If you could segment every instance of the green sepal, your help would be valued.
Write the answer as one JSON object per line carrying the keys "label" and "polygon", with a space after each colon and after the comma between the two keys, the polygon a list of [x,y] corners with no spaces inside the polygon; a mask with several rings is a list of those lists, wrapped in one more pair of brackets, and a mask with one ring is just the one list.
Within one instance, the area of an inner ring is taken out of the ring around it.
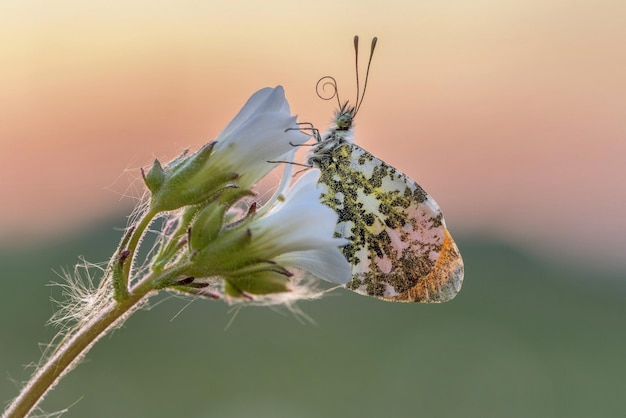
{"label": "green sepal", "polygon": [[216,196],[222,188],[228,187],[228,183],[239,177],[237,173],[228,172],[226,173],[219,173],[209,178],[187,178],[183,176],[178,176],[167,178],[159,191],[152,196],[151,206],[158,211],[163,211],[174,210],[186,206],[199,204]]}
{"label": "green sepal", "polygon": [[158,192],[165,180],[166,175],[158,159],[155,159],[153,164],[150,170],[146,174],[142,167],[141,172],[145,183],[149,190],[154,194]]}
{"label": "green sepal", "polygon": [[251,240],[251,232],[246,228],[239,228],[232,230],[223,230],[211,244],[190,253],[189,261],[191,264],[189,271],[189,275],[196,277],[203,277],[224,276],[249,264],[249,260],[244,259],[242,250],[246,248]]}
{"label": "green sepal", "polygon": [[[255,194],[251,191],[234,186],[226,188],[219,193],[219,197],[212,198],[210,203],[200,209],[192,222],[189,236],[190,248],[194,250],[200,250],[205,247],[215,239],[224,226],[225,222],[225,215],[230,207],[246,196],[254,196]],[[233,225],[229,225],[231,230]]]}
{"label": "green sepal", "polygon": [[242,292],[255,295],[261,295],[284,292],[289,290],[287,286],[292,273],[283,267],[271,261],[266,261],[253,264],[243,268],[229,275],[225,278],[225,282]]}
{"label": "green sepal", "polygon": [[224,215],[228,207],[224,205],[213,203],[211,203],[200,210],[193,222],[192,221],[189,237],[189,247],[193,250],[200,250],[208,245],[210,242],[214,240],[223,227],[223,223]]}
{"label": "green sepal", "polygon": [[226,206],[230,207],[236,203],[240,200],[245,197],[252,197],[257,195],[250,190],[233,187],[228,189],[223,190],[220,194],[219,201]]}
{"label": "green sepal", "polygon": [[166,169],[173,175],[182,175],[180,176],[192,175],[198,172],[198,169],[203,167],[209,159],[217,142],[213,141],[203,146],[191,155],[187,157],[187,151],[167,165]]}
{"label": "green sepal", "polygon": [[242,268],[232,273],[229,277],[237,278],[259,274],[259,273],[268,271],[274,273],[282,275],[286,277],[290,277],[293,275],[290,271],[274,262],[270,261],[259,261]]}
{"label": "green sepal", "polygon": [[[241,297],[243,292],[254,295],[265,295],[275,293],[280,293],[288,291],[289,278],[282,274],[272,271],[259,271],[254,274],[245,275],[238,277],[230,277],[225,280],[225,291],[232,296]],[[227,289],[235,288],[240,295],[228,293]]]}
{"label": "green sepal", "polygon": [[176,229],[169,237],[167,241],[163,242],[159,250],[158,254],[153,260],[151,267],[153,271],[158,272],[162,271],[167,264],[176,258],[177,253],[183,249],[188,243],[188,237],[185,235],[191,221],[195,217],[199,210],[198,206],[191,206],[184,209],[179,221]]}
{"label": "green sepal", "polygon": [[228,296],[230,296],[236,298],[240,298],[245,297],[245,295],[243,291],[239,289],[229,281],[225,279],[223,287],[223,293]]}
{"label": "green sepal", "polygon": [[186,206],[199,204],[213,198],[231,182],[239,177],[239,173],[229,172],[213,172],[207,169],[208,162],[212,154],[215,142],[208,143],[190,156],[183,155],[179,157],[164,168],[156,161],[149,173],[145,176],[147,185],[152,193],[151,202],[151,208],[156,211],[165,211],[174,210]]}

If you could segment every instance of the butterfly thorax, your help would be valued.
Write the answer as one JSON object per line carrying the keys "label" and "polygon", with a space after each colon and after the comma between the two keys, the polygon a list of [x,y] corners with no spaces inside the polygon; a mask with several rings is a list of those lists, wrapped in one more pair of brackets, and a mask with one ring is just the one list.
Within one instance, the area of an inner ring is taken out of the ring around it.
{"label": "butterfly thorax", "polygon": [[350,138],[355,112],[355,107],[348,107],[348,102],[345,102],[335,113],[334,122],[334,127],[329,130],[323,137],[318,137],[318,142],[312,151],[309,160],[309,164],[318,167],[324,165],[324,161],[331,157],[334,150],[340,145],[351,142]]}

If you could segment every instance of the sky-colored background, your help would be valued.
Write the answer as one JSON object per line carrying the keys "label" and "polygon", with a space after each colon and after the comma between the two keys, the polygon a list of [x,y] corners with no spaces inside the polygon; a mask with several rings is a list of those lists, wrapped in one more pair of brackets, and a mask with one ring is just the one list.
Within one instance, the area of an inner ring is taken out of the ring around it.
{"label": "sky-colored background", "polygon": [[351,98],[354,87],[352,37],[359,33],[365,48],[372,36],[380,37],[366,99],[357,120],[357,143],[417,180],[441,205],[453,234],[497,234],[539,252],[584,265],[613,269],[626,269],[626,28],[626,2],[621,0],[405,1],[366,2],[326,0],[313,2],[279,1],[247,2],[171,1],[4,1],[0,8],[0,243],[19,246],[34,237],[58,237],[130,205],[141,187],[138,168],[149,165],[155,156],[167,161],[186,148],[194,149],[213,138],[227,123],[251,93],[264,86],[284,85],[293,113],[323,129],[328,124],[335,104],[318,100],[313,87],[319,77],[332,73],[338,80],[343,98]]}

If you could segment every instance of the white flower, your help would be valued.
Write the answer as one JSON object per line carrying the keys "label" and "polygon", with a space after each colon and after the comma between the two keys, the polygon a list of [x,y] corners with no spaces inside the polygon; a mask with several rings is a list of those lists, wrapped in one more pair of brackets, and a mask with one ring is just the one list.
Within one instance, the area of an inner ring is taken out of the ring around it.
{"label": "white flower", "polygon": [[333,237],[338,215],[320,201],[321,190],[317,188],[319,170],[313,169],[304,175],[289,189],[275,198],[254,214],[221,227],[221,231],[206,235],[207,227],[203,222],[215,220],[213,207],[208,209],[208,217],[199,214],[191,228],[190,245],[194,249],[191,255],[191,264],[185,274],[201,280],[220,276],[224,281],[224,294],[239,297],[246,295],[267,295],[296,289],[304,275],[310,275],[338,284],[346,284],[351,276],[350,266],[338,248],[348,243],[345,239]]}
{"label": "white flower", "polygon": [[142,172],[147,186],[152,193],[151,204],[153,209],[161,211],[178,209],[184,206],[198,204],[212,198],[226,187],[230,187],[234,184],[241,189],[247,190],[277,165],[268,161],[290,161],[296,146],[302,144],[310,138],[299,130],[295,116],[291,116],[288,103],[285,98],[283,88],[279,86],[275,88],[265,88],[254,93],[236,116],[218,136],[215,141],[205,145],[193,154],[188,156],[184,154],[163,167],[157,159],[148,173]]}
{"label": "white flower", "polygon": [[251,250],[270,257],[277,263],[286,267],[294,267],[312,274],[319,278],[336,283],[345,284],[351,276],[350,267],[338,247],[345,245],[347,241],[342,238],[334,238],[334,232],[338,218],[335,212],[320,201],[321,191],[317,186],[320,170],[310,170],[297,181],[284,195],[283,199],[277,199],[265,215],[254,220],[249,226],[252,238]]}
{"label": "white flower", "polygon": [[274,196],[260,209],[240,210],[252,194],[250,188],[276,165],[267,161],[292,161],[297,146],[307,141],[310,137],[300,131],[285,99],[281,86],[274,88],[264,88],[253,94],[237,115],[212,143],[208,144],[189,157],[182,156],[163,169],[157,161],[144,177],[152,193],[152,209],[167,210],[193,205],[192,217],[180,223],[187,231],[188,254],[178,259],[186,265],[172,283],[177,287],[188,285],[192,292],[216,278],[224,279],[223,293],[228,296],[269,295],[297,289],[304,276],[313,276],[339,284],[346,284],[351,276],[350,266],[338,248],[348,243],[345,239],[334,237],[338,216],[332,209],[321,203],[321,189],[318,190],[319,170],[311,169],[290,187],[292,165],[286,164],[282,182]]}
{"label": "white flower", "polygon": [[232,172],[239,174],[237,184],[243,188],[249,188],[277,165],[267,161],[283,161],[285,155],[297,146],[307,141],[311,137],[300,131],[296,123],[296,117],[290,114],[289,105],[284,96],[284,90],[280,85],[275,88],[264,88],[254,93],[235,117],[217,137],[212,157],[208,162],[209,171]]}

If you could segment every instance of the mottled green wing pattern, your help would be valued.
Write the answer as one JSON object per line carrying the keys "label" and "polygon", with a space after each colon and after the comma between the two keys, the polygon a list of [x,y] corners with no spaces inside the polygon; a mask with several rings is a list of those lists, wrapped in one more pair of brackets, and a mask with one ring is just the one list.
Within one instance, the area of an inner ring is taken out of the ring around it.
{"label": "mottled green wing pattern", "polygon": [[345,287],[356,292],[386,300],[395,301],[432,303],[449,301],[460,291],[464,272],[462,259],[457,247],[447,229],[441,212],[437,204],[421,187],[408,177],[353,143],[341,140],[321,144],[311,160],[321,171],[320,185],[324,188],[322,201],[337,212],[339,217],[335,235],[349,239],[350,243],[343,248],[343,252],[352,268],[353,278]]}

